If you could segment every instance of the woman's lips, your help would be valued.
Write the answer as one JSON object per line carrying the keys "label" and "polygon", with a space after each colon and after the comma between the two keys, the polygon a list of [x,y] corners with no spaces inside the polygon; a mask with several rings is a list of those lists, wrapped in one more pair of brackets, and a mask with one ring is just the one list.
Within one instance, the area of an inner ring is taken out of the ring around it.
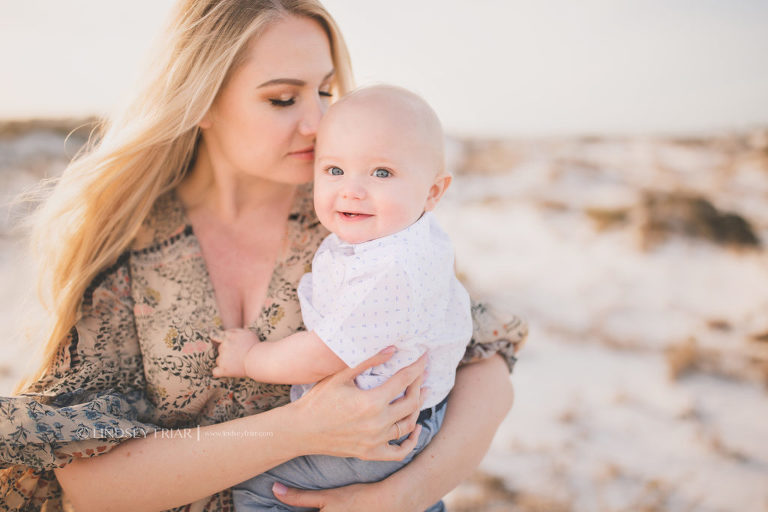
{"label": "woman's lips", "polygon": [[306,148],[300,150],[288,153],[291,156],[303,160],[314,160],[315,153],[314,152],[314,146]]}

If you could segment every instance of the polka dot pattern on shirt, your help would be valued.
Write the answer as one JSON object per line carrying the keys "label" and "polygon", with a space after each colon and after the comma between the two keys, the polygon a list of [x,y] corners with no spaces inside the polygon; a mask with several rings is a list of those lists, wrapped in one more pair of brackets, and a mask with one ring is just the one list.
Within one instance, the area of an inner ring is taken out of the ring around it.
{"label": "polka dot pattern on shirt", "polygon": [[[447,236],[430,213],[426,213],[413,225],[395,234],[360,244],[347,244],[332,234],[323,241],[314,258],[311,272],[302,277],[298,289],[304,322],[308,330],[312,330],[350,367],[356,366],[389,345],[396,345],[397,351],[390,360],[363,373],[355,380],[360,388],[367,389],[378,386],[400,369],[418,359],[424,352],[428,353],[428,376],[424,386],[430,387],[423,408],[434,406],[447,395],[454,383],[455,371],[472,333],[469,295],[455,277],[453,249]],[[297,386],[292,396],[297,398],[310,387]]]}

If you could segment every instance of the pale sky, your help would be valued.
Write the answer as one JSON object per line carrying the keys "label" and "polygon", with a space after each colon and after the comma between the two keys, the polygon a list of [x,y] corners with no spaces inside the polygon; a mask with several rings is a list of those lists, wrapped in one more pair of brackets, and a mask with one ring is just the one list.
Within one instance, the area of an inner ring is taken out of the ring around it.
{"label": "pale sky", "polygon": [[[435,108],[450,133],[488,135],[605,134],[618,133],[706,133],[768,126],[768,0],[546,0],[327,0],[323,2],[339,23],[350,47],[358,83],[381,81],[406,86],[423,95]],[[141,61],[169,10],[172,0],[135,0],[128,2],[96,0],[0,0],[0,64],[0,118],[105,114],[124,97],[136,79]]]}

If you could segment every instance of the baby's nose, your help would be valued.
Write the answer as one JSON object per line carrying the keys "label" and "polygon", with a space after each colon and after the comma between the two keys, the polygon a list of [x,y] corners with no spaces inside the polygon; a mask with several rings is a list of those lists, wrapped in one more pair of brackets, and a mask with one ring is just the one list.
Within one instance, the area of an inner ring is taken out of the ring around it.
{"label": "baby's nose", "polygon": [[354,182],[350,182],[345,185],[341,192],[342,197],[346,199],[361,199],[365,198],[366,194],[365,188]]}

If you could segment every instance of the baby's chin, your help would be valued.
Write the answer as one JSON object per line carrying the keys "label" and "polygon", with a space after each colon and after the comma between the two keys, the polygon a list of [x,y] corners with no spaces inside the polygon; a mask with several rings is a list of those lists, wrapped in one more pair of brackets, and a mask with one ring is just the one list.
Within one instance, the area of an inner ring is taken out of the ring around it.
{"label": "baby's chin", "polygon": [[344,242],[351,244],[359,244],[371,241],[382,237],[387,235],[378,235],[375,233],[356,233],[336,232],[337,237]]}
{"label": "baby's chin", "polygon": [[394,234],[407,228],[409,226],[404,226],[404,227],[386,232],[378,233],[357,233],[353,234],[347,233],[336,233],[337,237],[344,242],[351,244],[359,244],[386,237]]}

